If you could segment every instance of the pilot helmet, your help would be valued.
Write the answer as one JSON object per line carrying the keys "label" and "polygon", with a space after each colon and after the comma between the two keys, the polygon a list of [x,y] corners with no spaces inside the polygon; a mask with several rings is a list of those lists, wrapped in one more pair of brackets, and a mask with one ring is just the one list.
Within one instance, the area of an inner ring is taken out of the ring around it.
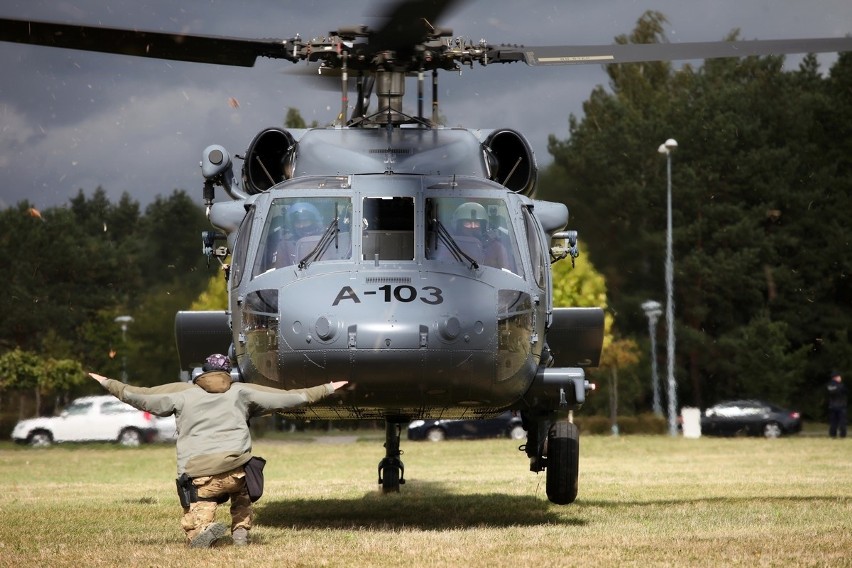
{"label": "pilot helmet", "polygon": [[297,202],[289,207],[287,217],[290,229],[297,238],[315,234],[320,230],[321,224],[321,216],[318,210],[313,204],[306,202]]}
{"label": "pilot helmet", "polygon": [[469,236],[481,237],[486,229],[487,217],[487,213],[485,207],[478,203],[474,202],[466,202],[456,208],[453,214],[452,219],[453,226],[458,234]]}

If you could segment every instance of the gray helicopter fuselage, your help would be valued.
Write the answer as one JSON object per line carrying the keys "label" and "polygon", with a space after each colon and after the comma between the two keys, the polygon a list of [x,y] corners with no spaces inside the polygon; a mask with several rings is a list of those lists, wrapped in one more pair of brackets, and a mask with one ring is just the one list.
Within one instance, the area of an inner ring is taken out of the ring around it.
{"label": "gray helicopter fuselage", "polygon": [[[232,322],[237,359],[246,380],[286,388],[300,388],[342,378],[356,385],[345,407],[333,411],[358,417],[383,416],[389,413],[413,417],[465,413],[474,407],[492,410],[511,405],[528,389],[541,355],[541,338],[547,314],[542,291],[523,276],[531,270],[527,247],[516,247],[517,265],[514,270],[481,264],[474,268],[466,258],[430,258],[425,203],[479,200],[500,201],[513,213],[507,231],[523,226],[521,208],[530,201],[483,180],[455,178],[465,189],[451,188],[446,177],[367,174],[336,180],[341,187],[328,190],[328,178],[287,182],[255,198],[252,238],[247,248],[246,266],[261,266],[231,291]],[[299,266],[300,257],[266,269],[259,260],[269,239],[273,202],[285,200],[290,205],[333,199],[352,203],[347,225],[357,230],[341,231],[337,238],[348,250]],[[409,201],[413,207],[410,229],[373,229],[366,215],[372,200],[391,202],[395,199]],[[526,237],[514,234],[514,242]]]}
{"label": "gray helicopter fuselage", "polygon": [[[523,194],[535,164],[528,153],[514,189],[488,178],[515,175],[515,167],[507,175],[487,144],[498,147],[496,154],[517,149],[518,134],[500,130],[500,136],[462,129],[326,129],[302,130],[297,137],[275,128],[262,132],[249,148],[241,182],[255,190],[245,196],[232,177],[227,185],[237,201],[213,204],[210,221],[227,232],[232,258],[229,281],[229,313],[233,350],[242,380],[288,389],[308,387],[335,380],[348,380],[353,386],[344,396],[288,412],[292,417],[409,419],[493,415],[506,408],[550,409],[583,402],[583,373],[544,370],[554,363],[543,339],[553,316],[549,237],[568,223],[565,205],[534,200]],[[215,173],[221,147],[212,147],[201,167]],[[572,391],[566,404],[564,387]]]}

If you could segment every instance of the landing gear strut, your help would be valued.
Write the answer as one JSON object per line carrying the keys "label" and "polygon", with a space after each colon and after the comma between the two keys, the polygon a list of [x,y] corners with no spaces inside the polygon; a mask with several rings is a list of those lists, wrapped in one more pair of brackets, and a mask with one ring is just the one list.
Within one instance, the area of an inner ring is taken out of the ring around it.
{"label": "landing gear strut", "polygon": [[401,484],[405,484],[404,475],[404,466],[400,458],[402,452],[400,449],[400,436],[402,424],[398,422],[393,422],[387,419],[385,423],[386,429],[386,440],[384,445],[386,449],[385,457],[379,462],[378,469],[378,482],[382,487],[383,493],[399,492]]}

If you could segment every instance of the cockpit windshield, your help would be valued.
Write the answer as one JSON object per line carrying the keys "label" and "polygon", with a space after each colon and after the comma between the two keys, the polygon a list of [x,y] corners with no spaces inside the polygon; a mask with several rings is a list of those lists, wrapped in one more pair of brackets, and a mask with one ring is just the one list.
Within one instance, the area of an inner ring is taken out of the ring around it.
{"label": "cockpit windshield", "polygon": [[325,260],[341,260],[351,258],[351,230],[352,206],[350,198],[334,197],[289,197],[275,199],[270,206],[260,243],[260,248],[256,256],[253,277],[274,269],[295,265],[307,266],[310,262]]}
{"label": "cockpit windshield", "polygon": [[518,247],[509,219],[508,209],[504,200],[489,198],[431,198],[426,200],[426,258],[440,261],[469,263],[474,267],[481,265],[507,270],[516,274],[523,276],[522,264]]}

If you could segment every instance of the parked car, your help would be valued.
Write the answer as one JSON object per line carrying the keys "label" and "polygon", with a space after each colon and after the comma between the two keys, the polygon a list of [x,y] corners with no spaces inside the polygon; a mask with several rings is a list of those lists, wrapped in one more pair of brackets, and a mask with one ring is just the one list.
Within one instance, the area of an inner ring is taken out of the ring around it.
{"label": "parked car", "polygon": [[58,416],[33,418],[19,421],[13,429],[12,437],[15,442],[28,444],[32,446],[47,446],[53,443],[97,441],[113,441],[125,446],[137,446],[143,443],[173,439],[175,434],[175,420],[173,416],[160,418],[146,412],[138,410],[110,395],[84,397],[76,399]]}
{"label": "parked car", "polygon": [[439,441],[452,438],[462,439],[500,437],[508,437],[512,439],[519,440],[526,438],[526,432],[523,428],[520,416],[516,416],[509,410],[493,418],[475,419],[427,420],[414,420],[408,425],[407,436],[409,440],[420,440]]}
{"label": "parked car", "polygon": [[776,438],[780,436],[799,432],[802,426],[801,417],[799,412],[783,408],[769,402],[758,400],[736,400],[721,402],[705,410],[700,419],[702,434],[727,436],[742,435],[764,436],[768,438]]}

